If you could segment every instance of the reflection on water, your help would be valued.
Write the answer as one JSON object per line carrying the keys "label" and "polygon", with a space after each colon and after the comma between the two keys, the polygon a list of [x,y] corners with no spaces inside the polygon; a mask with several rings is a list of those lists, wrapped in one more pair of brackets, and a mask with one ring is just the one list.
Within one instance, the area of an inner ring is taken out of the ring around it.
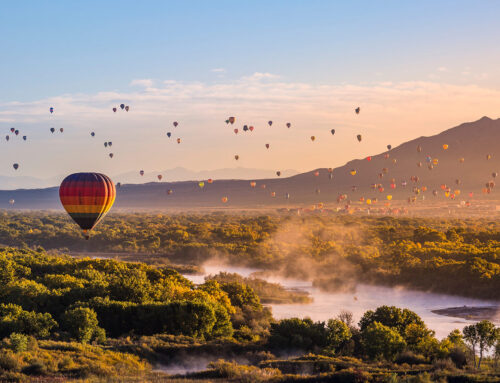
{"label": "reflection on water", "polygon": [[[268,305],[272,308],[273,316],[278,319],[294,317],[309,317],[316,321],[323,321],[336,316],[343,310],[351,311],[356,322],[361,318],[362,314],[368,310],[372,310],[382,305],[392,305],[402,308],[407,308],[417,313],[431,329],[435,330],[438,339],[445,337],[455,328],[461,329],[466,325],[473,322],[462,319],[438,315],[431,312],[431,310],[450,307],[469,306],[481,306],[498,305],[498,302],[408,290],[400,288],[396,288],[365,285],[361,284],[357,286],[355,293],[331,293],[323,292],[312,286],[311,282],[270,277],[265,279],[271,282],[279,283],[289,289],[300,289],[308,292],[314,300],[311,304],[278,304]],[[196,284],[203,283],[206,275],[215,274],[222,271],[236,273],[246,277],[259,270],[248,268],[217,265],[204,265],[205,275],[184,275]]]}

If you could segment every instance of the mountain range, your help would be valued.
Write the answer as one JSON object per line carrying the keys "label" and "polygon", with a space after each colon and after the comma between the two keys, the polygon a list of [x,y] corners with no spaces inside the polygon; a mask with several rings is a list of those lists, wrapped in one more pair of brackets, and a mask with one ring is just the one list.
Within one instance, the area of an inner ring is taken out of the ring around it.
{"label": "mountain range", "polygon": [[[161,173],[168,179],[183,179],[176,182],[159,182],[137,183],[143,179],[139,174],[127,173],[114,178],[122,180],[121,187],[117,188],[116,208],[132,210],[147,209],[179,209],[209,207],[239,207],[294,206],[321,202],[333,203],[340,194],[347,194],[349,199],[356,201],[361,197],[385,199],[388,194],[392,195],[394,200],[401,200],[413,195],[412,188],[426,186],[427,191],[418,196],[426,195],[426,200],[446,200],[440,185],[447,185],[457,196],[457,200],[473,198],[494,198],[495,188],[491,195],[483,196],[482,190],[487,182],[494,180],[494,173],[500,170],[500,119],[494,120],[484,117],[479,120],[462,124],[434,136],[417,138],[386,151],[363,159],[354,159],[339,167],[331,170],[321,168],[298,174],[290,170],[278,177],[271,172],[257,169],[224,169],[208,172],[189,172],[181,168],[172,169]],[[9,199],[15,199],[15,208],[26,209],[60,209],[57,187],[23,190],[0,191],[0,207],[9,208]],[[212,185],[205,182],[203,189],[198,186],[198,179],[214,178]],[[372,184],[381,184],[384,190],[380,192],[371,188]],[[251,188],[249,180],[256,181],[256,188]],[[226,205],[221,202],[222,196],[228,198]],[[438,197],[433,197],[432,190],[438,190]],[[235,177],[219,177],[223,174],[231,174]],[[389,187],[394,181],[396,189]],[[171,194],[167,196],[167,190],[172,190]],[[473,197],[468,196],[470,192],[474,193]],[[417,182],[410,181],[418,178]]]}

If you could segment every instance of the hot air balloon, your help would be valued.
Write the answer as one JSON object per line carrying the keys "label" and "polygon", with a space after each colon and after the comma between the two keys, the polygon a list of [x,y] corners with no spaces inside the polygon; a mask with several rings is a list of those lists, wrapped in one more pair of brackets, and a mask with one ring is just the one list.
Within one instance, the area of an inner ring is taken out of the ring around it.
{"label": "hot air balloon", "polygon": [[465,159],[463,158],[461,158],[459,159],[460,163],[464,163]]}
{"label": "hot air balloon", "polygon": [[210,184],[214,183],[212,182],[214,181],[210,178],[206,181]]}
{"label": "hot air balloon", "polygon": [[127,112],[129,111],[129,106],[125,106],[126,113]]}
{"label": "hot air balloon", "polygon": [[113,153],[109,153],[109,157],[112,158],[113,158],[114,154]]}
{"label": "hot air balloon", "polygon": [[24,136],[22,137],[25,142],[27,140],[27,136]]}
{"label": "hot air balloon", "polygon": [[448,144],[443,144],[442,146],[444,150],[447,150],[449,146]]}
{"label": "hot air balloon", "polygon": [[171,135],[171,132],[167,132],[167,135],[170,139]]}
{"label": "hot air balloon", "polygon": [[290,194],[289,193],[285,193],[285,199],[289,199],[290,198]]}
{"label": "hot air balloon", "polygon": [[388,195],[386,196],[387,200],[390,200],[388,201],[392,200],[392,195]]}
{"label": "hot air balloon", "polygon": [[223,203],[227,203],[228,199],[227,197],[222,197],[221,200]]}
{"label": "hot air balloon", "polygon": [[119,188],[121,188],[121,182],[119,182],[115,185]]}
{"label": "hot air balloon", "polygon": [[16,136],[19,134],[19,130],[15,130],[15,132],[14,132]]}
{"label": "hot air balloon", "polygon": [[373,157],[370,156],[366,157],[367,162],[368,161],[371,161],[373,159],[371,158]]}
{"label": "hot air balloon", "polygon": [[274,191],[270,193],[271,197],[273,197],[273,199],[276,195],[276,194]]}
{"label": "hot air balloon", "polygon": [[173,192],[173,190],[172,189],[168,189],[167,191],[167,195],[171,195]]}
{"label": "hot air balloon", "polygon": [[59,129],[61,133],[65,130],[62,128]]}
{"label": "hot air balloon", "polygon": [[157,175],[158,180],[161,181],[163,177],[160,173],[159,175]]}
{"label": "hot air balloon", "polygon": [[94,137],[95,136],[95,132],[91,132],[91,136]]}
{"label": "hot air balloon", "polygon": [[287,123],[286,124],[287,128],[290,128],[291,127],[291,123],[289,122]]}
{"label": "hot air balloon", "polygon": [[118,108],[114,107],[112,109],[115,114],[117,110],[117,109]]}
{"label": "hot air balloon", "polygon": [[244,132],[248,131],[248,126],[246,125],[243,126],[243,131],[246,131]]}
{"label": "hot air balloon", "polygon": [[18,163],[14,163],[13,166],[13,167],[16,171],[19,167],[19,164]]}
{"label": "hot air balloon", "polygon": [[268,125],[271,126],[272,126],[273,122],[274,121],[269,120],[271,121],[268,121]]}
{"label": "hot air balloon", "polygon": [[104,142],[104,147],[108,147],[108,142]]}
{"label": "hot air balloon", "polygon": [[384,155],[384,159],[389,159],[390,156],[389,153],[385,153]]}
{"label": "hot air balloon", "polygon": [[360,113],[360,107],[358,107],[355,109],[355,113],[358,114]]}
{"label": "hot air balloon", "polygon": [[261,186],[259,186],[263,189],[266,189],[266,185],[265,184],[261,184]]}
{"label": "hot air balloon", "polygon": [[437,196],[438,195],[438,191],[437,190],[433,190],[433,192],[432,192],[434,196]]}
{"label": "hot air balloon", "polygon": [[198,185],[202,190],[204,188],[205,184],[203,181],[200,181],[198,184]]}
{"label": "hot air balloon", "polygon": [[312,142],[313,141],[314,143],[315,139],[315,136],[311,136],[310,138]]}
{"label": "hot air balloon", "polygon": [[54,133],[55,132],[55,128],[51,127],[53,128],[50,128],[51,133]]}
{"label": "hot air balloon", "polygon": [[418,153],[422,152],[422,147],[423,146],[419,145],[417,147],[417,152],[420,152]]}
{"label": "hot air balloon", "polygon": [[315,171],[314,174],[314,176],[317,176],[315,177],[319,176],[320,172],[319,174],[319,171]]}
{"label": "hot air balloon", "polygon": [[230,124],[234,124],[235,120],[235,117],[229,117],[229,119],[228,119]]}
{"label": "hot air balloon", "polygon": [[226,121],[225,119],[225,123],[228,124],[230,124],[228,123],[230,122],[228,118]]}
{"label": "hot air balloon", "polygon": [[15,204],[15,200],[14,199],[10,199],[9,202],[10,205],[14,205]]}
{"label": "hot air balloon", "polygon": [[350,173],[352,176],[356,175],[357,171],[354,169],[353,168],[350,172]]}
{"label": "hot air balloon", "polygon": [[489,160],[493,157],[489,154],[487,154],[486,159]]}
{"label": "hot air balloon", "polygon": [[469,194],[468,194],[470,198],[472,198],[474,194],[473,192],[469,192]]}
{"label": "hot air balloon", "polygon": [[498,174],[497,172],[493,172],[492,175],[493,178],[496,178]]}
{"label": "hot air balloon", "polygon": [[15,128],[13,127],[10,128],[11,133],[14,133],[15,132]]}
{"label": "hot air balloon", "polygon": [[123,110],[125,108],[125,104],[120,104],[120,108]]}
{"label": "hot air balloon", "polygon": [[387,145],[387,149],[390,150],[392,149],[392,145]]}
{"label": "hot air balloon", "polygon": [[144,174],[144,170],[140,170],[140,172],[139,172],[142,177]]}
{"label": "hot air balloon", "polygon": [[181,143],[181,139],[179,138],[177,138],[177,143],[180,144]]}
{"label": "hot air balloon", "polygon": [[333,175],[331,172],[329,175],[329,179],[332,180],[333,179]]}
{"label": "hot air balloon", "polygon": [[265,146],[268,150],[270,146],[270,144],[266,143]]}
{"label": "hot air balloon", "polygon": [[359,134],[357,135],[357,139],[360,143],[362,139],[362,136]]}
{"label": "hot air balloon", "polygon": [[236,134],[237,134],[239,130],[236,128],[234,130],[235,135]]}
{"label": "hot air balloon", "polygon": [[112,146],[112,142],[108,142],[108,146],[111,147]]}
{"label": "hot air balloon", "polygon": [[249,129],[252,133],[254,129],[254,127],[252,126],[250,126]]}
{"label": "hot air balloon", "polygon": [[422,167],[422,162],[418,162],[417,165],[418,167]]}
{"label": "hot air balloon", "polygon": [[390,186],[393,190],[394,189],[396,188],[396,184],[395,183],[391,183]]}
{"label": "hot air balloon", "polygon": [[278,177],[281,176],[281,171],[277,171],[276,173]]}
{"label": "hot air balloon", "polygon": [[82,229],[86,239],[90,239],[88,231],[92,230],[103,218],[111,208],[114,202],[116,194],[116,190],[114,185],[110,178],[103,174],[97,173],[75,173],[66,177],[61,184],[59,190],[59,194],[62,205],[71,217]]}
{"label": "hot air balloon", "polygon": [[333,136],[335,133],[335,129],[331,129],[331,131],[330,131]]}
{"label": "hot air balloon", "polygon": [[239,160],[239,155],[236,155],[234,156],[235,160]]}
{"label": "hot air balloon", "polygon": [[250,184],[251,187],[254,188],[256,187],[256,182],[255,181],[251,181]]}
{"label": "hot air balloon", "polygon": [[54,108],[52,107],[51,108],[50,106],[49,111],[51,114],[54,112]]}
{"label": "hot air balloon", "polygon": [[10,138],[7,134],[6,139],[6,141],[9,141]]}

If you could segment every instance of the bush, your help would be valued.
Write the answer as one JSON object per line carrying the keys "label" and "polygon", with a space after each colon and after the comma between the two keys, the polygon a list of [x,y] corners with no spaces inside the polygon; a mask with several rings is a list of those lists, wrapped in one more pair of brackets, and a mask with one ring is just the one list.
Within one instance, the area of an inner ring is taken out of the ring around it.
{"label": "bush", "polygon": [[398,355],[395,360],[395,363],[400,364],[417,365],[426,363],[426,359],[423,355],[415,354],[414,352],[410,351],[404,351],[404,352]]}
{"label": "bush", "polygon": [[72,309],[65,312],[63,317],[63,321],[65,328],[70,334],[74,338],[83,343],[88,343],[93,340],[105,340],[105,333],[103,329],[98,326],[97,315],[94,310],[89,308],[77,307],[79,308]]}
{"label": "bush", "polygon": [[19,371],[20,369],[20,364],[18,360],[9,352],[1,352],[0,355],[0,367],[2,370],[9,371]]}
{"label": "bush", "polygon": [[27,335],[16,333],[12,333],[9,338],[9,340],[10,346],[15,353],[23,352],[27,350],[28,349],[28,345],[29,339]]}
{"label": "bush", "polygon": [[47,373],[47,368],[43,361],[38,359],[33,359],[30,364],[22,369],[21,372],[27,375],[39,376],[48,374]]}

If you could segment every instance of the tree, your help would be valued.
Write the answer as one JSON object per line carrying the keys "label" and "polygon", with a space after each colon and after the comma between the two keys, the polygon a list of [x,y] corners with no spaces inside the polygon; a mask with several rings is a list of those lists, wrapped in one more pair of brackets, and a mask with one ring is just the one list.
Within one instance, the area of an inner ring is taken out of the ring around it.
{"label": "tree", "polygon": [[360,329],[362,331],[374,322],[378,322],[386,326],[394,329],[404,338],[406,335],[406,329],[411,324],[415,324],[425,329],[425,324],[419,316],[411,310],[398,308],[394,306],[388,306],[384,305],[379,307],[375,311],[369,310],[364,314],[359,323]]}
{"label": "tree", "polygon": [[7,336],[14,332],[30,335],[37,337],[46,337],[50,334],[51,330],[57,326],[57,322],[52,317],[49,313],[37,313],[33,311],[24,311],[21,306],[13,304],[0,304],[0,337]]}
{"label": "tree", "polygon": [[499,336],[499,331],[491,321],[484,320],[475,324],[464,327],[463,331],[464,339],[470,346],[474,354],[474,367],[476,367],[476,348],[479,347],[479,359],[477,364],[477,368],[480,369],[484,353],[488,351],[493,346],[494,346]]}
{"label": "tree", "polygon": [[347,324],[339,319],[330,319],[327,324],[327,348],[331,350],[335,353],[338,353],[345,344],[352,338],[352,333],[350,329]]}
{"label": "tree", "polygon": [[104,340],[105,334],[104,330],[98,326],[98,322],[96,312],[90,308],[79,307],[65,311],[63,318],[65,328],[70,334],[74,338],[83,343],[88,343],[93,340],[102,341]]}
{"label": "tree", "polygon": [[382,324],[382,323],[376,321],[363,329],[361,336],[362,336],[362,344],[367,355],[372,359],[379,359],[383,358],[387,360],[393,360],[395,356],[405,348],[406,344],[403,338],[396,330]]}
{"label": "tree", "polygon": [[272,323],[271,326],[269,341],[270,346],[282,349],[286,348],[290,349],[311,350],[321,349],[327,346],[327,333],[324,322],[314,322],[308,318],[303,319],[295,318],[291,318],[289,319],[284,319],[277,323]]}

